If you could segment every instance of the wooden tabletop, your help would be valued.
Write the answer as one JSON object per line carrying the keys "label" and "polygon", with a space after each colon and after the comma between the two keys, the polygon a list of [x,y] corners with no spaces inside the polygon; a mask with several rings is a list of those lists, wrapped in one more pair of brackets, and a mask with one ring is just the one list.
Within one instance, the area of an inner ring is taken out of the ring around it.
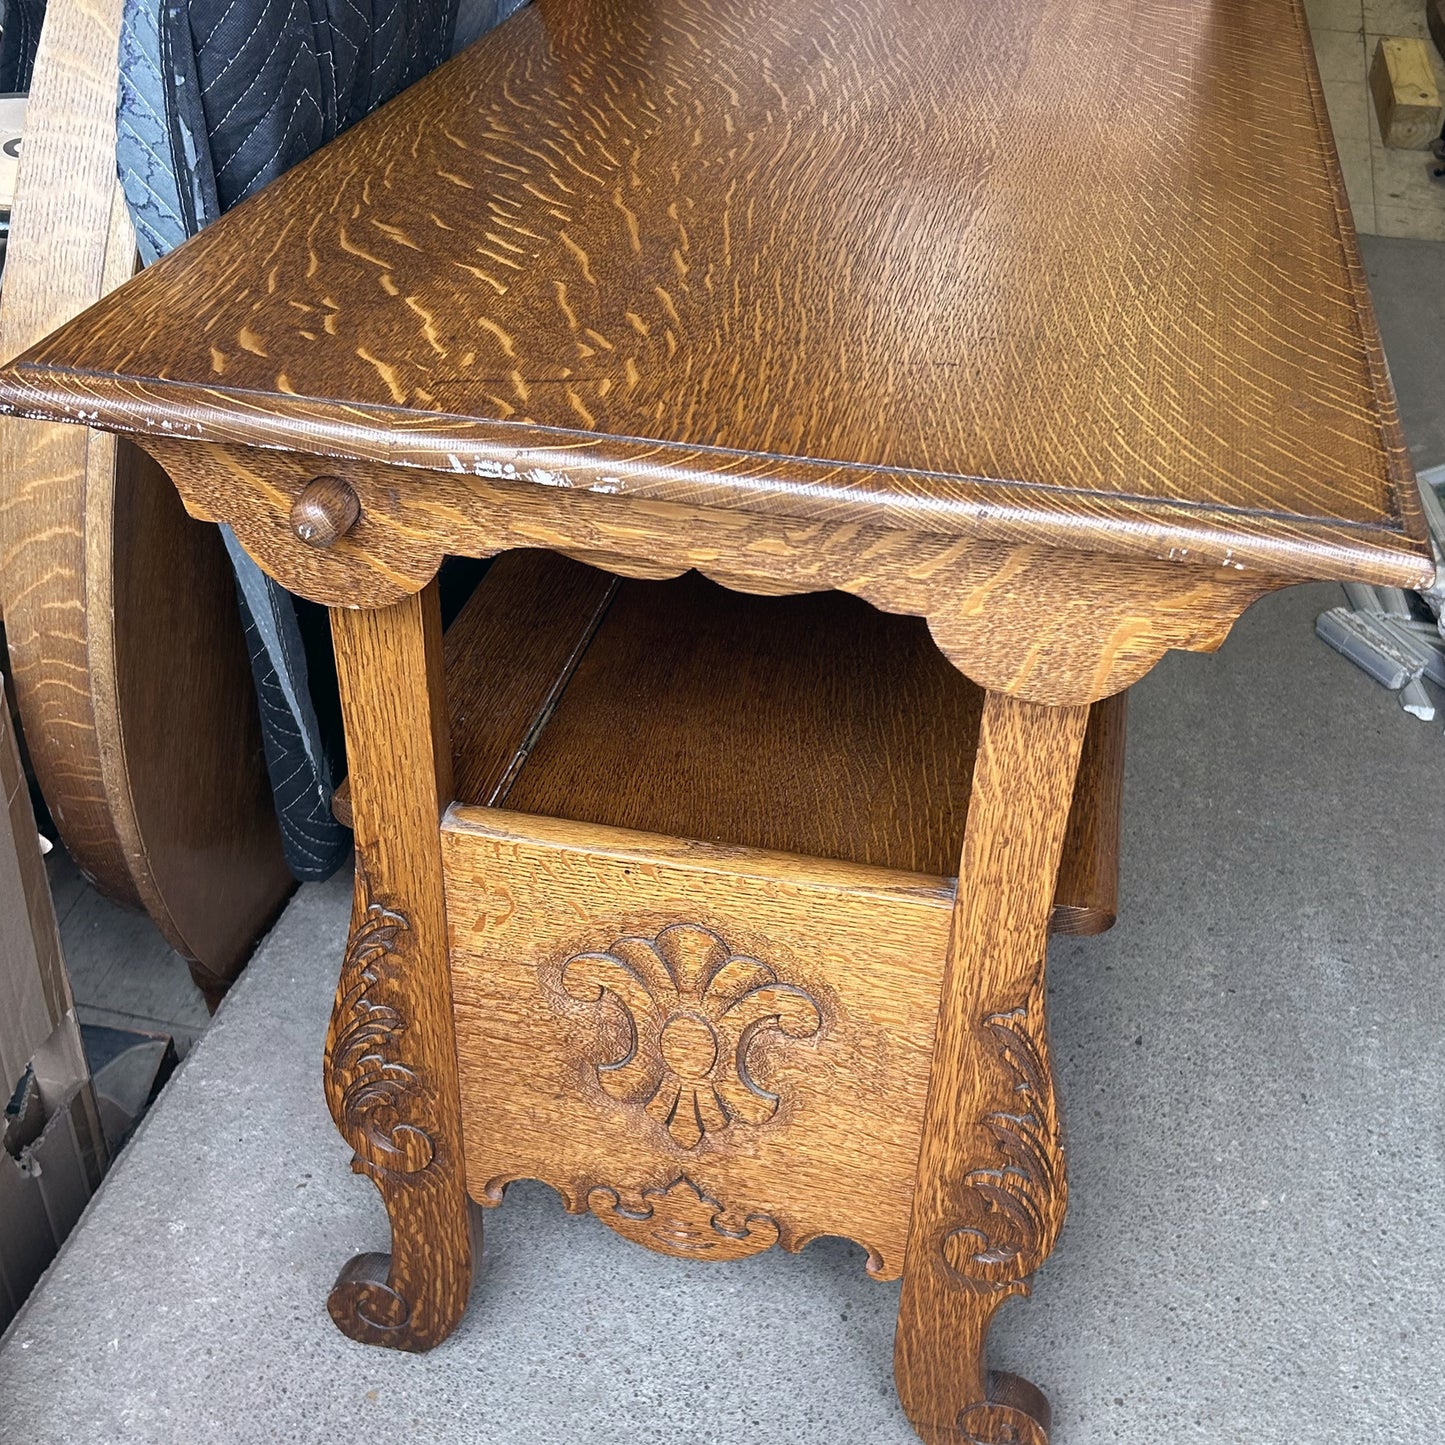
{"label": "wooden tabletop", "polygon": [[517,17],[0,373],[5,407],[119,429],[252,443],[760,512],[961,534],[1006,516],[1029,538],[1312,576],[1417,584],[1431,571],[1299,0],[537,0]]}

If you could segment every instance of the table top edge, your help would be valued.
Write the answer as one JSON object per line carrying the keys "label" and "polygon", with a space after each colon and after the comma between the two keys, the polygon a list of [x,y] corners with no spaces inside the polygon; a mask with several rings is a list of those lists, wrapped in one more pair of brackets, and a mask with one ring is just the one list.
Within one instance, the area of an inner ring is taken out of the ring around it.
{"label": "table top edge", "polygon": [[0,368],[0,415],[84,425],[133,437],[260,447],[331,461],[379,463],[414,471],[529,482],[575,491],[782,517],[800,523],[863,524],[883,529],[1031,541],[1112,555],[1269,571],[1288,581],[1339,580],[1408,587],[1428,586],[1435,571],[1407,457],[1394,488],[1397,512],[1376,522],[1354,522],[981,477],[946,477],[956,496],[881,497],[868,481],[886,469],[807,458],[779,457],[381,406],[375,403],[353,404],[78,371],[30,360],[27,353]]}

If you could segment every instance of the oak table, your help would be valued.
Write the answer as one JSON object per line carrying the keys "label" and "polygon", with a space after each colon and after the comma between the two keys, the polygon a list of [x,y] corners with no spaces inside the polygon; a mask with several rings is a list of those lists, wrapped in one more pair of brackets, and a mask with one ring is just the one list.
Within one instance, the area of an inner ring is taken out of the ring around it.
{"label": "oak table", "polygon": [[[878,1276],[903,1278],[895,1367],[903,1407],[925,1441],[1046,1441],[1044,1397],[983,1363],[989,1319],[1050,1253],[1065,1213],[1065,1161],[1044,1016],[1047,929],[1104,927],[1111,917],[1123,692],[1169,649],[1211,650],[1263,592],[1307,578],[1418,586],[1432,573],[1300,6],[1295,0],[971,0],[539,0],[514,20],[0,372],[6,409],[134,435],[167,470],[193,515],[225,521],[272,576],[332,609],[349,749],[358,891],[325,1065],[332,1112],[391,1214],[392,1251],[351,1261],[330,1297],[332,1316],[355,1339],[425,1350],[454,1327],[468,1296],[473,1201],[495,1203],[509,1179],[537,1176],[629,1238],[678,1255],[730,1258],[832,1232],[861,1241]],[[446,555],[500,556],[443,640],[436,574]]]}

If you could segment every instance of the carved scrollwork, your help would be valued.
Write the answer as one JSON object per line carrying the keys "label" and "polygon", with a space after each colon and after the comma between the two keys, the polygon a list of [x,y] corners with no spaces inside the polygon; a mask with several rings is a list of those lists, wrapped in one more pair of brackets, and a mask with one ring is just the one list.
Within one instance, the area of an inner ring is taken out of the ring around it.
{"label": "carved scrollwork", "polygon": [[403,1060],[401,1044],[407,1025],[401,1010],[387,995],[387,984],[399,966],[402,941],[411,929],[407,917],[367,898],[367,906],[354,924],[343,963],[327,1052],[328,1097],[336,1124],[357,1155],[357,1168],[410,1174],[427,1168],[435,1154],[434,1140],[422,1120],[425,1102],[423,1087],[414,1068]]}
{"label": "carved scrollwork", "polygon": [[749,1056],[760,1035],[772,1031],[798,1040],[818,1034],[824,1020],[818,1002],[802,988],[779,981],[775,969],[755,958],[735,954],[717,934],[701,925],[682,923],[663,928],[654,938],[623,937],[604,952],[579,953],[565,960],[560,975],[562,988],[574,1000],[602,1005],[622,1024],[627,1040],[619,1053],[595,1065],[598,1084],[610,1098],[640,1106],[682,1150],[695,1148],[706,1135],[723,1131],[735,1123],[761,1125],[776,1114],[781,1100],[749,1072]]}
{"label": "carved scrollwork", "polygon": [[1048,1445],[1051,1413],[1047,1398],[1029,1382],[1008,1372],[990,1371],[987,1377],[987,1399],[969,1406],[958,1414],[957,1423],[960,1445]]}
{"label": "carved scrollwork", "polygon": [[779,1225],[767,1214],[755,1213],[742,1216],[725,1208],[719,1201],[706,1195],[687,1176],[680,1176],[664,1189],[647,1189],[629,1199],[610,1187],[596,1187],[588,1194],[588,1208],[620,1235],[656,1251],[681,1257],[735,1260],[765,1251],[779,1242]]}
{"label": "carved scrollwork", "polygon": [[1048,1436],[1030,1416],[1016,1409],[986,1403],[974,1405],[960,1414],[957,1424],[961,1445],[1048,1445]]}
{"label": "carved scrollwork", "polygon": [[1024,1006],[986,1016],[982,1026],[990,1037],[1000,1079],[1007,1091],[1002,1101],[982,1121],[996,1146],[997,1165],[974,1169],[965,1176],[959,1195],[960,1222],[943,1236],[941,1250],[949,1270],[959,1280],[990,1291],[1015,1290],[1049,1255],[1062,1222],[1067,1187],[1060,1128],[1050,1069],[1045,1052],[1043,982],[1042,971]]}
{"label": "carved scrollwork", "polygon": [[388,1336],[403,1329],[410,1323],[412,1311],[409,1302],[391,1286],[391,1255],[383,1253],[367,1253],[355,1256],[344,1266],[328,1298],[328,1309],[334,1321],[348,1335],[368,1343],[389,1343]]}

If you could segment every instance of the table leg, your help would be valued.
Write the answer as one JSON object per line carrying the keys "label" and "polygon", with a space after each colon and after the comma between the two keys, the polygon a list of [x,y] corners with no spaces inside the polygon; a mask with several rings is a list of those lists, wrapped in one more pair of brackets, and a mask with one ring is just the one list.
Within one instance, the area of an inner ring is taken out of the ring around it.
{"label": "table leg", "polygon": [[984,710],[936,1037],[895,1347],[895,1374],[904,1410],[925,1443],[1048,1445],[1048,1402],[1024,1380],[985,1371],[988,1324],[1003,1300],[1028,1291],[1028,1278],[1050,1253],[1062,1223],[1066,1199],[1064,1158],[1046,1030],[1044,961],[1053,892],[1088,713],[1087,707],[1051,708],[990,692]]}
{"label": "table leg", "polygon": [[357,855],[356,892],[351,931],[327,1041],[325,1075],[327,1098],[338,1128],[355,1151],[354,1168],[372,1179],[383,1196],[391,1222],[392,1253],[358,1255],[343,1268],[327,1304],[340,1330],[359,1341],[419,1351],[441,1342],[461,1318],[469,1292],[473,1246],[464,1178],[439,829],[440,812],[451,796],[451,752],[442,674],[440,613],[434,584],[419,595],[378,610],[331,611],[349,759]]}

